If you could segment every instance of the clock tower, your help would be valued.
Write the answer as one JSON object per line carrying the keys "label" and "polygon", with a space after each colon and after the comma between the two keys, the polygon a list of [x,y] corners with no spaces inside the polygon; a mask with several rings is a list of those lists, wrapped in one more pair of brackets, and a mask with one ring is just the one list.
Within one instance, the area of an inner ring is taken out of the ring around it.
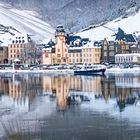
{"label": "clock tower", "polygon": [[65,42],[65,36],[66,38],[65,33],[65,31],[62,25],[58,25],[56,29],[55,35],[56,41],[56,43],[60,43]]}
{"label": "clock tower", "polygon": [[55,57],[56,61],[54,61],[58,64],[67,64],[68,60],[68,48],[66,42],[66,36],[65,31],[62,25],[58,25],[56,29],[55,36],[56,41],[55,50]]}

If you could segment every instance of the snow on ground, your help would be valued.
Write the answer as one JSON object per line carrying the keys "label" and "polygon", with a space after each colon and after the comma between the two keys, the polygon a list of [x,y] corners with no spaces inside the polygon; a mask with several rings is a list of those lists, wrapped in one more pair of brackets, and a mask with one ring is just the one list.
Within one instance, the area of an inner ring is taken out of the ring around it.
{"label": "snow on ground", "polygon": [[[0,4],[0,24],[4,25],[5,26],[11,26],[16,29],[20,32],[22,33],[26,33],[33,36],[31,37],[41,41],[47,38],[52,38],[54,35],[55,30],[48,24],[45,22],[41,20],[36,17],[35,16],[35,12],[31,11],[24,10],[20,10],[12,8],[9,8],[2,4]],[[11,35],[8,33],[4,34],[1,34],[0,37],[1,41],[4,38],[10,38]]]}
{"label": "snow on ground", "polygon": [[85,38],[89,37],[88,38],[93,41],[98,40],[103,40],[105,38],[109,38],[113,35],[114,35],[118,28],[119,27],[125,31],[123,32],[130,34],[136,32],[139,36],[140,34],[140,11],[134,15],[132,15],[128,17],[123,18],[121,17],[117,19],[107,23],[106,24],[89,30],[78,33],[77,35],[79,35],[84,38]]}

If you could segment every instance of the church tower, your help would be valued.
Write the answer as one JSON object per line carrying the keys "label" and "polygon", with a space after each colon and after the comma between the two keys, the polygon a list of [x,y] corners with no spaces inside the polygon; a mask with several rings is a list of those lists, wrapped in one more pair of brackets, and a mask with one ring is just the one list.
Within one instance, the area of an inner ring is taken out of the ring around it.
{"label": "church tower", "polygon": [[68,62],[68,48],[66,42],[66,34],[64,29],[62,25],[58,25],[56,29],[55,36],[56,41],[55,50],[55,58],[53,58],[57,60],[55,62],[58,64],[67,64]]}

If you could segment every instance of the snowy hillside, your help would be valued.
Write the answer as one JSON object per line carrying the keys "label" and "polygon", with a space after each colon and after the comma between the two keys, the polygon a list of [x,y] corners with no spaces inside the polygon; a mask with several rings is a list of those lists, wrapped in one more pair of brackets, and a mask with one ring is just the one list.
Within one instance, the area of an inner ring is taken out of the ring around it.
{"label": "snowy hillside", "polygon": [[78,31],[88,26],[93,24],[97,24],[106,21],[110,21],[115,19],[119,17],[125,13],[127,9],[129,9],[132,7],[137,6],[135,5],[140,6],[140,0],[0,0],[0,2],[4,2],[7,3],[12,6],[21,9],[27,9],[32,11],[36,11],[42,19],[46,21],[54,27],[55,27],[59,24],[63,24],[63,25],[67,31],[72,32]]}
{"label": "snowy hillside", "polygon": [[[19,10],[8,7],[2,4],[0,4],[0,24],[4,25],[9,27],[9,26],[17,30],[18,31],[17,33],[29,33],[27,34],[32,35],[32,38],[37,39],[35,40],[39,41],[50,38],[54,35],[54,30],[50,25],[39,19],[35,17],[36,15],[36,13],[31,11]],[[5,33],[4,35],[0,28],[0,39],[5,38],[5,36],[12,36],[8,33]],[[11,29],[10,31],[15,33],[17,32],[14,29],[14,31]]]}
{"label": "snowy hillside", "polygon": [[[102,39],[107,38],[111,39],[112,37],[112,35],[114,35],[118,29],[119,26],[122,30],[124,30],[125,33],[130,34],[136,33],[136,35],[140,35],[140,11],[136,13],[132,12],[129,16],[123,16],[117,19],[107,23],[99,26],[95,28],[84,31],[77,34],[78,35],[80,35],[82,37],[90,38],[90,40],[104,40]],[[132,8],[131,10],[133,10]]]}

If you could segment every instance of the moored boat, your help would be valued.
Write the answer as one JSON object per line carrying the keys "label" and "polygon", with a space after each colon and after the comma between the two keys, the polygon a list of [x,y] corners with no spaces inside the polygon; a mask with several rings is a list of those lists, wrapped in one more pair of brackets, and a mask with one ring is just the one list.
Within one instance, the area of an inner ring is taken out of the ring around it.
{"label": "moored boat", "polygon": [[74,74],[77,75],[96,75],[101,74],[99,75],[104,75],[105,71],[106,71],[106,67],[103,65],[91,65],[89,66],[84,66],[77,68],[79,69],[74,70]]}

